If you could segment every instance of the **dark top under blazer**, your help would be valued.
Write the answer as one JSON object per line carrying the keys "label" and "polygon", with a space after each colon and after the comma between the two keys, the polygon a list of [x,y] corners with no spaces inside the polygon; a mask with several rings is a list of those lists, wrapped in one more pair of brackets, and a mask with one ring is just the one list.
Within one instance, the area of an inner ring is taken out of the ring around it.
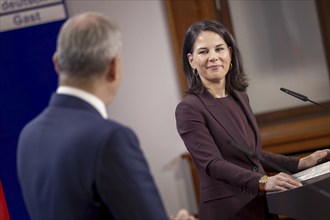
{"label": "dark top under blazer", "polygon": [[[259,194],[258,189],[258,181],[270,167],[268,167],[256,158],[251,158],[231,146],[228,141],[234,141],[242,146],[248,146],[247,139],[233,126],[234,120],[223,113],[225,109],[207,90],[200,95],[189,94],[177,107],[176,112],[177,129],[187,148],[191,154],[199,174],[200,184],[200,220],[214,220],[234,218],[239,219],[239,217],[232,217],[240,213],[244,213],[246,219],[264,219],[263,206],[262,202],[255,202]],[[251,150],[262,157],[266,160],[285,167],[289,171],[296,172],[298,165],[298,158],[284,156],[266,152],[261,149],[261,143],[257,123],[249,104],[248,98],[246,93],[238,92],[233,92],[232,96],[242,108],[254,131],[256,140],[256,145]]]}
{"label": "dark top under blazer", "polygon": [[67,219],[91,220],[102,219],[167,219],[166,213],[143,153],[140,148],[137,138],[131,129],[112,121],[103,119],[97,110],[85,101],[69,95],[54,94],[48,107],[36,118],[25,127],[20,136],[19,141],[17,161],[19,179],[25,202],[31,219],[45,220],[50,219],[58,220]]}

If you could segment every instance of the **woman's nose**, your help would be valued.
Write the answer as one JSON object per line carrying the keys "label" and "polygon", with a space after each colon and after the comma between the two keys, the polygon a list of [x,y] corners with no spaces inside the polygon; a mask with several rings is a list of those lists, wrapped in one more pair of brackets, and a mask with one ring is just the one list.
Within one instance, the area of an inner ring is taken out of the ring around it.
{"label": "woman's nose", "polygon": [[219,58],[218,54],[214,51],[210,51],[209,56],[209,60],[211,61],[215,61],[219,59]]}

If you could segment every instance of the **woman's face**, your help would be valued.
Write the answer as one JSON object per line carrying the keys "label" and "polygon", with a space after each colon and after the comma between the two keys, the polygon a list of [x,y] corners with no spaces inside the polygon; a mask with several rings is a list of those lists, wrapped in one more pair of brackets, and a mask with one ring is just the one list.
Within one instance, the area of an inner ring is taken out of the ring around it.
{"label": "woman's face", "polygon": [[197,69],[199,75],[203,83],[206,87],[215,84],[220,84],[225,83],[225,77],[230,67],[232,50],[227,45],[223,39],[220,35],[214,32],[210,31],[204,31],[199,34],[196,39],[193,46],[194,50],[192,54],[187,55],[190,65],[193,69]]}

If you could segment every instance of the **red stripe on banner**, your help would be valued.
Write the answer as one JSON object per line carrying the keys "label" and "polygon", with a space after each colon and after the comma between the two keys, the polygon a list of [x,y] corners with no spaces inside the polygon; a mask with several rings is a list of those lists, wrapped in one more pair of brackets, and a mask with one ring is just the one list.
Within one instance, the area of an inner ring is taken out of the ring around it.
{"label": "red stripe on banner", "polygon": [[9,214],[5,198],[4,192],[2,187],[1,180],[0,182],[0,220],[10,220]]}

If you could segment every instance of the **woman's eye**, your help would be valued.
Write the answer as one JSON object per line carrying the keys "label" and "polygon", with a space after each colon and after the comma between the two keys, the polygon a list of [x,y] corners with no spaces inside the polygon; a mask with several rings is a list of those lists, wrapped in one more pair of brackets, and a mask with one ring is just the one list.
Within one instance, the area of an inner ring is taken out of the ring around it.
{"label": "woman's eye", "polygon": [[203,51],[199,51],[199,54],[206,54],[208,52],[204,50]]}
{"label": "woman's eye", "polygon": [[225,49],[223,48],[216,48],[216,51],[219,52]]}

